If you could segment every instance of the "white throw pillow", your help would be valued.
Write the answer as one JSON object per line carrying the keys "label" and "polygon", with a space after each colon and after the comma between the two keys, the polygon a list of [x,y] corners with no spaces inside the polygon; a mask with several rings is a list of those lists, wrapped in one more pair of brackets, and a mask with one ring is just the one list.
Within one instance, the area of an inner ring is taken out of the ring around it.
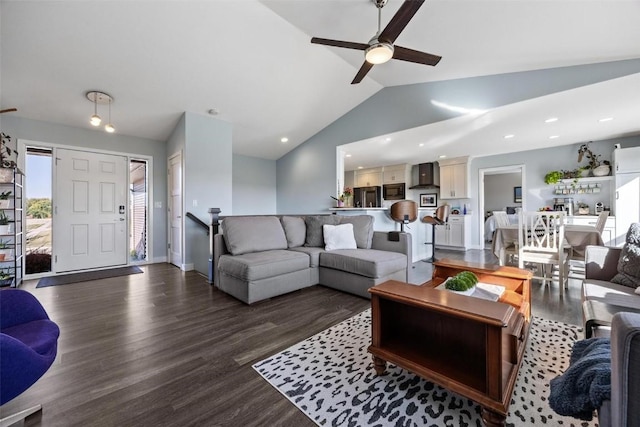
{"label": "white throw pillow", "polygon": [[357,245],[354,237],[353,224],[347,223],[348,224],[332,225],[327,224],[323,225],[323,232],[325,244],[325,250],[329,251],[341,249],[357,249]]}
{"label": "white throw pillow", "polygon": [[635,293],[640,295],[640,286],[635,289]]}

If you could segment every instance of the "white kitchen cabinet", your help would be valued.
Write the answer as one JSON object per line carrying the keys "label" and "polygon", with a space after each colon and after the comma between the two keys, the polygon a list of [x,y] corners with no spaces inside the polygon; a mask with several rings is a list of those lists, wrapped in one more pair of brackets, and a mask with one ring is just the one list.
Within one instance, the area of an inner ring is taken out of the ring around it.
{"label": "white kitchen cabinet", "polygon": [[468,157],[455,159],[445,160],[439,160],[440,178],[440,199],[458,199],[469,198],[468,193]]}
{"label": "white kitchen cabinet", "polygon": [[436,246],[445,246],[451,248],[456,248],[466,250],[470,247],[471,215],[450,215],[447,224],[444,225],[436,226]]}
{"label": "white kitchen cabinet", "polygon": [[406,183],[409,173],[409,166],[405,164],[400,165],[386,166],[383,169],[383,184],[387,184]]}
{"label": "white kitchen cabinet", "polygon": [[382,168],[375,168],[373,169],[363,169],[356,172],[356,187],[382,186]]}
{"label": "white kitchen cabinet", "polygon": [[614,170],[615,174],[624,173],[635,173],[640,171],[640,147],[632,147],[630,148],[618,149],[614,151]]}

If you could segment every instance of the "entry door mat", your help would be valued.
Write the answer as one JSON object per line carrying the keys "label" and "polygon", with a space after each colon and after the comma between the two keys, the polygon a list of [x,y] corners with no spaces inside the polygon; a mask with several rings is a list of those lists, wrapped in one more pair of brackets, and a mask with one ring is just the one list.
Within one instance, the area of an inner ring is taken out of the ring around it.
{"label": "entry door mat", "polygon": [[[369,310],[367,310],[254,365],[254,369],[268,382],[318,425],[357,426],[482,426],[480,406],[468,399],[442,388],[392,364],[387,363],[387,373],[379,377],[375,374],[371,355],[366,351],[370,343],[371,319]],[[549,381],[568,368],[572,345],[581,336],[580,327],[534,317],[531,327],[527,346],[515,386],[506,422],[506,426],[560,426],[589,427],[598,425],[595,419],[589,422],[557,415],[548,405]]]}
{"label": "entry door mat", "polygon": [[82,282],[129,275],[143,273],[143,272],[138,266],[129,266],[123,267],[92,271],[69,274],[46,277],[39,280],[36,288],[38,288],[68,284]]}

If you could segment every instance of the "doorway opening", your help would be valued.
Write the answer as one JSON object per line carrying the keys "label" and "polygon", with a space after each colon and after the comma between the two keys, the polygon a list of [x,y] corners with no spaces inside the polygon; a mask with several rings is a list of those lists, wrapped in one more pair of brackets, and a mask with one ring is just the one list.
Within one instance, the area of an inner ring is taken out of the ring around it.
{"label": "doorway opening", "polygon": [[479,211],[485,215],[480,215],[479,234],[479,241],[481,246],[488,250],[491,246],[492,236],[496,226],[494,220],[491,216],[493,211],[504,211],[509,215],[509,219],[517,224],[516,208],[526,209],[526,197],[522,197],[526,194],[525,169],[525,165],[514,165],[499,167],[487,168],[479,170]]}
{"label": "doorway opening", "polygon": [[148,203],[148,165],[146,160],[135,159],[131,159],[129,164],[130,178],[130,194],[129,207],[130,227],[129,234],[130,261],[131,263],[148,261],[148,232],[148,213],[147,209]]}
{"label": "doorway opening", "polygon": [[27,147],[25,161],[25,191],[26,201],[25,230],[26,234],[25,257],[25,275],[52,272],[52,148]]}

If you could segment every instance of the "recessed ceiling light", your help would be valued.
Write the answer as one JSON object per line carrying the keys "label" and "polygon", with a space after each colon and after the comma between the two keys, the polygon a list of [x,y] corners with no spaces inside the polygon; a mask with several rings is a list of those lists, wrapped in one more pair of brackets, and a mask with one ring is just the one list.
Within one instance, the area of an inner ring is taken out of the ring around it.
{"label": "recessed ceiling light", "polygon": [[448,157],[445,155],[441,155],[438,157],[442,159]]}
{"label": "recessed ceiling light", "polygon": [[286,137],[282,137],[281,140],[282,143],[285,143],[289,141],[290,140]]}
{"label": "recessed ceiling light", "polygon": [[516,136],[513,134],[508,134],[504,136],[504,139],[510,139]]}
{"label": "recessed ceiling light", "polygon": [[600,119],[599,118],[599,122],[607,122],[613,120],[613,117],[608,117]]}
{"label": "recessed ceiling light", "polygon": [[345,157],[349,158],[353,156],[350,154],[345,154]]}
{"label": "recessed ceiling light", "polygon": [[385,142],[388,142],[392,140],[390,139],[392,138],[388,137],[386,139],[385,137]]}
{"label": "recessed ceiling light", "polygon": [[559,135],[553,135],[548,138],[550,139],[555,139],[559,138]]}
{"label": "recessed ceiling light", "polygon": [[363,169],[363,167],[362,166],[358,166],[357,169]]}
{"label": "recessed ceiling light", "polygon": [[424,145],[424,143],[420,143],[419,146],[419,147],[423,147]]}
{"label": "recessed ceiling light", "polygon": [[556,117],[552,117],[547,119],[546,118],[545,123],[550,123],[558,121],[558,118]]}

